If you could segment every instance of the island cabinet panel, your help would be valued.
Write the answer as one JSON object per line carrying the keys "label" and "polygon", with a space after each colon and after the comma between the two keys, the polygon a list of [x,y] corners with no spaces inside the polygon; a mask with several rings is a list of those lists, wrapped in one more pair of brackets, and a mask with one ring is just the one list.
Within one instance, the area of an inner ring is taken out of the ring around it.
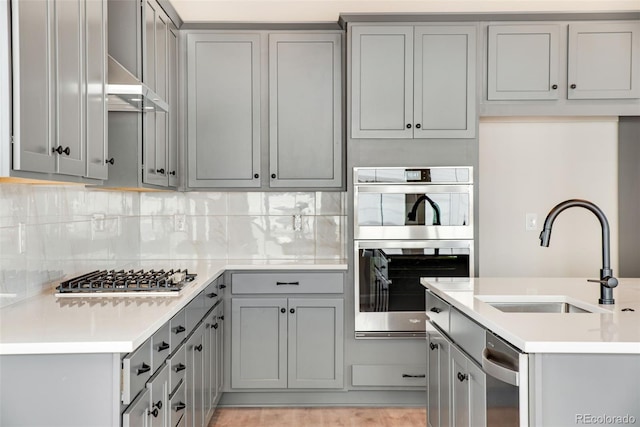
{"label": "island cabinet panel", "polygon": [[548,25],[491,25],[488,29],[488,70],[487,95],[489,100],[503,100],[516,99],[521,100],[558,99],[559,93],[560,26],[556,24]]}
{"label": "island cabinet panel", "polygon": [[475,86],[476,50],[476,25],[423,25],[419,26],[353,25],[351,33],[351,138],[471,138],[475,136],[476,110]]}
{"label": "island cabinet panel", "polygon": [[568,58],[568,78],[569,88],[568,95],[569,99],[609,99],[640,98],[640,23],[582,23],[569,25]]}
{"label": "island cabinet panel", "polygon": [[340,187],[342,183],[342,38],[341,33],[317,34],[289,34],[269,34],[269,145],[270,187]]}
{"label": "island cabinet panel", "polygon": [[482,427],[487,425],[486,402],[486,375],[479,366],[455,346],[450,346],[450,378],[449,382],[451,385],[451,425],[456,427],[460,426],[471,427]]}
{"label": "island cabinet panel", "polygon": [[259,34],[187,34],[187,113],[188,135],[188,186],[193,187],[260,187],[260,38]]}
{"label": "island cabinet panel", "polygon": [[427,419],[428,427],[449,427],[450,413],[450,354],[449,345],[446,339],[436,332],[430,332],[428,338],[427,363]]}

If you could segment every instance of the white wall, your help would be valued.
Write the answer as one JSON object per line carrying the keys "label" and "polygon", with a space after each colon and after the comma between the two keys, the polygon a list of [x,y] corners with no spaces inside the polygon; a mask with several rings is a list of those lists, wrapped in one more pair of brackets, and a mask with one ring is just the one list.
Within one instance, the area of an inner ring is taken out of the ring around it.
{"label": "white wall", "polygon": [[[540,247],[538,237],[547,213],[556,204],[567,199],[578,198],[592,201],[605,211],[611,227],[612,265],[615,273],[618,265],[617,152],[617,118],[593,118],[491,118],[481,119],[479,135],[479,263],[481,276],[507,276],[560,277],[564,276],[597,277],[601,266],[601,227],[596,217],[588,210],[573,207],[564,212],[555,220],[549,248]],[[538,217],[538,225],[535,231],[525,231],[525,213],[535,213]]]}
{"label": "white wall", "polygon": [[229,21],[288,22],[336,22],[341,13],[457,13],[482,12],[542,12],[551,11],[555,12],[576,11],[621,11],[640,10],[640,2],[636,0],[169,0],[185,22]]}

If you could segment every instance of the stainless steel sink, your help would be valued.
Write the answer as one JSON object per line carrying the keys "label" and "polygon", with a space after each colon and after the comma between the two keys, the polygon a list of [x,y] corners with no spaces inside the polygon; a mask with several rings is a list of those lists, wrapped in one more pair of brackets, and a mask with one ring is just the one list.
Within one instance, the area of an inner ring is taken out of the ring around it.
{"label": "stainless steel sink", "polygon": [[539,301],[535,302],[488,302],[488,304],[504,312],[527,313],[592,313],[592,311],[579,307],[567,302],[544,302]]}

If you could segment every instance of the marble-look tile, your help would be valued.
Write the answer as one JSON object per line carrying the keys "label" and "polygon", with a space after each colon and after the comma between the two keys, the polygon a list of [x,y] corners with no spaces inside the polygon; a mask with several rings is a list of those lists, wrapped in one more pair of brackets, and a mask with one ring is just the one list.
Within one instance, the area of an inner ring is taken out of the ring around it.
{"label": "marble-look tile", "polygon": [[315,241],[316,249],[316,257],[319,259],[344,259],[346,251],[344,237],[346,216],[316,216],[316,237]]}
{"label": "marble-look tile", "polygon": [[140,232],[141,219],[137,216],[125,216],[121,217],[109,218],[105,223],[107,231],[111,237],[109,250],[110,250],[109,258],[115,260],[126,260],[135,259],[139,256],[141,243],[140,242],[141,230]]}
{"label": "marble-look tile", "polygon": [[269,232],[268,237],[265,241],[265,248],[264,259],[313,259],[315,256],[315,217],[311,216],[302,216],[301,221],[301,231],[294,231],[292,218],[288,216],[269,216],[267,224]]}
{"label": "marble-look tile", "polygon": [[267,217],[263,216],[229,216],[227,220],[228,228],[228,259],[263,259],[265,256],[265,241],[268,235],[268,224]]}
{"label": "marble-look tile", "polygon": [[315,215],[315,193],[297,192],[284,192],[282,193],[265,193],[264,201],[265,207],[265,213],[271,215],[291,215],[295,214],[308,215]]}
{"label": "marble-look tile", "polygon": [[106,215],[109,211],[110,198],[112,196],[110,191],[96,190],[86,190],[86,207],[82,213],[90,216],[95,213],[102,213]]}
{"label": "marble-look tile", "polygon": [[316,199],[316,206],[315,215],[346,215],[345,197],[346,192],[316,192],[315,201]]}
{"label": "marble-look tile", "polygon": [[259,192],[230,192],[228,195],[228,215],[263,215],[267,213],[267,209],[264,201],[265,197],[265,193]]}
{"label": "marble-look tile", "polygon": [[171,236],[171,257],[177,259],[226,259],[227,255],[227,220],[226,216],[186,216],[186,232],[174,232]]}
{"label": "marble-look tile", "polygon": [[204,216],[213,215],[226,215],[228,211],[228,193],[212,192],[189,192],[184,194],[185,200],[185,214],[190,215]]}
{"label": "marble-look tile", "polygon": [[171,234],[173,231],[173,216],[140,216],[140,255],[141,259],[167,259],[170,254]]}
{"label": "marble-look tile", "polygon": [[183,214],[185,211],[185,198],[183,193],[177,192],[166,192],[146,192],[140,194],[140,215],[166,215]]}

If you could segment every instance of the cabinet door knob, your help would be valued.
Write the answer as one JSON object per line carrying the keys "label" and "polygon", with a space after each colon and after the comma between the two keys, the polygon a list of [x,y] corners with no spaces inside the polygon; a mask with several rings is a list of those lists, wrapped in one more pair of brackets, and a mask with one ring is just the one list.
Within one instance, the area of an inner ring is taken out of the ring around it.
{"label": "cabinet door knob", "polygon": [[255,173],[257,174],[254,174],[254,178],[257,179],[259,178],[259,174]]}
{"label": "cabinet door knob", "polygon": [[421,128],[421,124],[416,124],[416,128],[419,129]]}
{"label": "cabinet door knob", "polygon": [[180,363],[174,367],[174,370],[176,373],[186,369],[186,366],[184,364]]}
{"label": "cabinet door knob", "polygon": [[62,155],[60,154],[70,155],[71,149],[70,151],[70,147],[67,147],[63,149],[62,146],[59,146],[55,148],[52,148],[52,152]]}
{"label": "cabinet door knob", "polygon": [[175,407],[174,405],[174,410],[177,412],[185,409],[186,407],[185,403],[180,401],[181,402],[176,403]]}
{"label": "cabinet door knob", "polygon": [[110,165],[114,165],[115,162],[113,157],[107,160],[105,160],[105,163]]}
{"label": "cabinet door knob", "polygon": [[141,366],[141,367],[136,370],[137,375],[150,371],[151,367],[145,363],[143,362]]}
{"label": "cabinet door knob", "polygon": [[285,308],[281,308],[280,312],[281,310],[281,313],[286,313],[286,309]]}
{"label": "cabinet door knob", "polygon": [[576,89],[577,85],[576,87],[576,84],[571,84],[570,87],[572,89]]}
{"label": "cabinet door knob", "polygon": [[462,382],[468,379],[468,375],[460,372],[458,372],[457,375],[458,380]]}
{"label": "cabinet door knob", "polygon": [[413,126],[411,124],[407,124],[406,127],[408,129],[409,129]]}
{"label": "cabinet door knob", "polygon": [[174,333],[177,334],[182,333],[186,331],[185,327],[181,325],[179,325],[174,329]]}
{"label": "cabinet door knob", "polygon": [[157,169],[156,172],[158,174],[164,175],[165,173],[165,169],[163,168],[159,168],[161,169]]}
{"label": "cabinet door knob", "polygon": [[151,412],[150,410],[150,414],[154,416],[152,417],[157,417],[159,413],[158,408],[154,408]]}
{"label": "cabinet door knob", "polygon": [[176,171],[174,170],[175,171],[171,171],[169,174],[173,176],[177,175],[176,174]]}
{"label": "cabinet door knob", "polygon": [[553,84],[551,88],[554,90],[555,90],[559,87],[558,86],[557,84]]}
{"label": "cabinet door knob", "polygon": [[158,348],[158,352],[161,352],[170,348],[170,345],[164,341],[161,341],[163,342],[159,344]]}
{"label": "cabinet door knob", "polygon": [[200,345],[194,347],[194,348],[196,351],[201,352],[203,348],[202,344],[198,344]]}
{"label": "cabinet door knob", "polygon": [[271,178],[274,179],[276,178],[276,174],[274,173],[275,174],[271,174]]}
{"label": "cabinet door knob", "polygon": [[216,323],[214,325],[213,323],[213,328],[216,329],[220,326],[218,325],[220,324]]}
{"label": "cabinet door knob", "polygon": [[438,348],[438,345],[433,343],[430,343],[429,346],[431,350],[434,350]]}
{"label": "cabinet door knob", "polygon": [[295,313],[295,309],[293,308],[291,308],[290,311],[291,314],[294,314]]}

